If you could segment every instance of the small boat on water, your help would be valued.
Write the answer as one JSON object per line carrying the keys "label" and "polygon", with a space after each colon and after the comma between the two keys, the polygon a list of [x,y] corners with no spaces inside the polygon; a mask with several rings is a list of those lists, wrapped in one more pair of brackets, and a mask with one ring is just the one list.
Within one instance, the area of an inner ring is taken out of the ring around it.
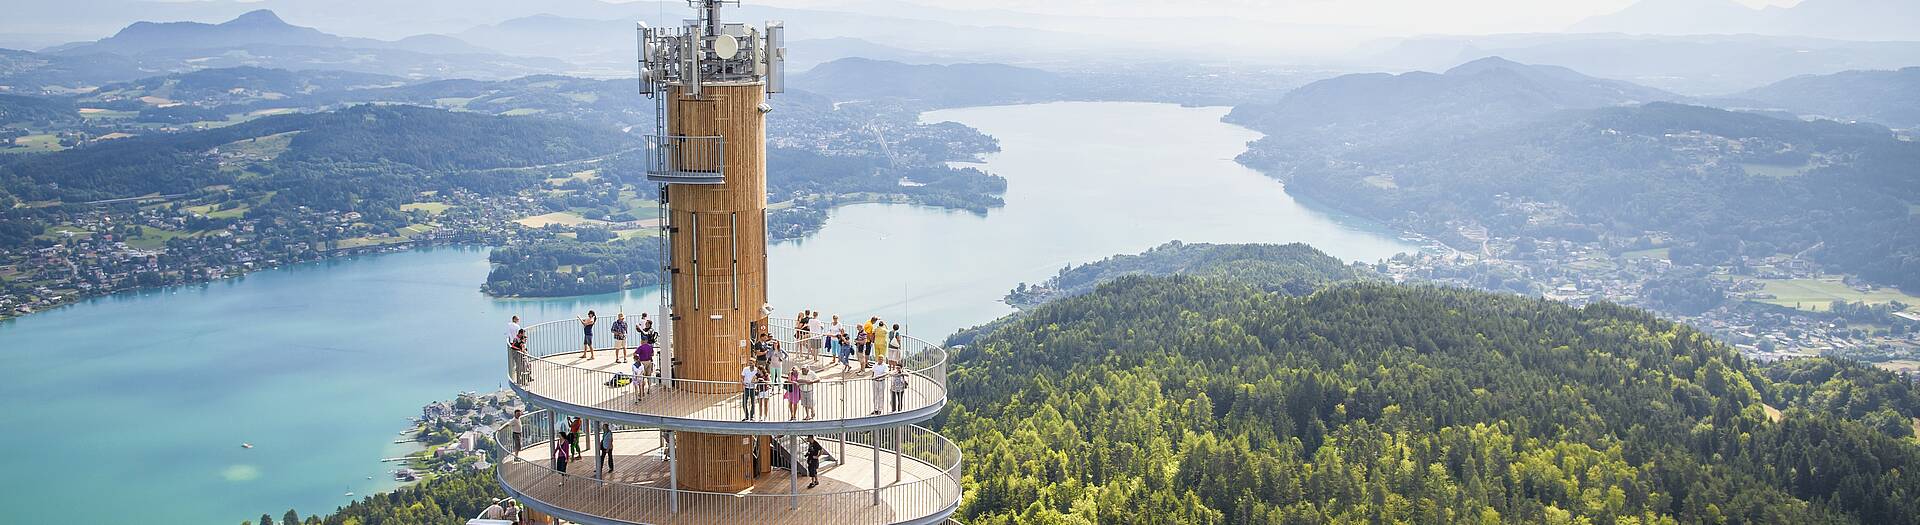
{"label": "small boat on water", "polygon": [[244,449],[251,449],[255,447],[250,443],[242,443],[241,446]]}

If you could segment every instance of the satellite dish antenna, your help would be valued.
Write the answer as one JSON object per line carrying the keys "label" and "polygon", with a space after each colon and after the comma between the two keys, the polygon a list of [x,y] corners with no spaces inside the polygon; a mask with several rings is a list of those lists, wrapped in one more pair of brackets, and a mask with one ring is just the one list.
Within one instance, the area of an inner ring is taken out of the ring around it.
{"label": "satellite dish antenna", "polygon": [[722,34],[716,36],[713,45],[713,50],[718,59],[725,60],[731,60],[736,56],[739,50],[740,42],[736,37],[730,35]]}

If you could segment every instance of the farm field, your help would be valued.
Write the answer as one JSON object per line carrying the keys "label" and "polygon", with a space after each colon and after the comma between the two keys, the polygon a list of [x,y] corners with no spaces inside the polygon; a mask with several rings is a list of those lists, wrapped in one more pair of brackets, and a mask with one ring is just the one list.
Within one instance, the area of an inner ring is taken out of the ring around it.
{"label": "farm field", "polygon": [[1896,301],[1912,306],[1920,304],[1920,296],[1911,295],[1894,288],[1882,287],[1869,292],[1861,292],[1846,285],[1837,277],[1786,279],[1760,279],[1764,292],[1775,296],[1759,302],[1812,311],[1826,311],[1832,301],[1861,302],[1872,304],[1881,304]]}

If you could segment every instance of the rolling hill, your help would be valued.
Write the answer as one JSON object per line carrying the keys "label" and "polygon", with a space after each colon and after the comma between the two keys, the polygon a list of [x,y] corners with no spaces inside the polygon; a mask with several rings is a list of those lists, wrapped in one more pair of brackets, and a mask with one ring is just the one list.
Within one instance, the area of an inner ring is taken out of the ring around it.
{"label": "rolling hill", "polygon": [[1730,0],[1641,0],[1617,12],[1590,18],[1572,26],[1572,31],[1673,34],[1736,34],[1745,33],[1825,37],[1855,40],[1920,40],[1920,4],[1903,0],[1804,0],[1789,7],[1771,6],[1756,9]]}
{"label": "rolling hill", "polygon": [[[1683,98],[1671,93],[1625,82],[1591,77],[1563,67],[1521,64],[1495,56],[1464,63],[1438,75],[1429,72],[1352,74],[1312,83],[1287,93],[1274,103],[1239,105],[1225,119],[1269,134],[1259,142],[1267,144],[1288,143],[1312,148],[1338,150],[1405,139],[1449,135],[1540,117],[1562,110],[1592,108]],[[1269,147],[1255,146],[1256,153]]]}
{"label": "rolling hill", "polygon": [[133,137],[55,153],[18,157],[0,165],[0,179],[9,193],[31,200],[56,199],[69,202],[191,192],[210,185],[231,184],[251,176],[264,183],[344,183],[358,176],[414,178],[500,168],[535,166],[616,152],[631,146],[619,130],[550,119],[493,116],[402,105],[362,105],[329,112],[273,116],[231,126],[201,131]]}
{"label": "rolling hill", "polygon": [[[1554,302],[1462,290],[1380,284],[1338,284],[1303,297],[1272,293],[1233,278],[1134,277],[1034,309],[973,340],[955,359],[948,413],[938,428],[964,446],[968,496],[956,518],[975,524],[1048,523],[1845,523],[1911,523],[1920,512],[1910,495],[1920,483],[1904,473],[1920,466],[1920,445],[1901,427],[1920,407],[1913,385],[1890,373],[1817,359],[1767,368],[1691,329],[1644,312],[1601,303],[1578,309]],[[1825,401],[1840,392],[1860,392],[1858,412]]]}
{"label": "rolling hill", "polygon": [[1730,96],[1734,101],[1753,101],[1767,108],[1776,108],[1802,114],[1835,119],[1867,121],[1903,129],[1920,128],[1920,67],[1909,67],[1894,71],[1851,71],[1827,75],[1810,75],[1797,77]]}

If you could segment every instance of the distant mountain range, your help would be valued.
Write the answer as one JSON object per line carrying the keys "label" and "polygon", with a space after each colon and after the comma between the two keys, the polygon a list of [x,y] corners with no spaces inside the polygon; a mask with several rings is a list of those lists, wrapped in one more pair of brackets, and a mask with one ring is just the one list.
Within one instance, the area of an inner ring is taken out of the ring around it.
{"label": "distant mountain range", "polygon": [[121,30],[113,36],[93,42],[74,43],[46,49],[41,52],[74,55],[102,53],[133,55],[173,50],[192,50],[241,47],[259,45],[344,48],[386,49],[435,54],[488,53],[493,52],[444,35],[421,35],[395,41],[340,37],[311,28],[290,25],[269,10],[254,10],[224,23],[210,24],[195,22],[137,22]]}
{"label": "distant mountain range", "polygon": [[386,75],[415,79],[457,77],[497,79],[571,70],[571,65],[556,59],[505,56],[444,35],[421,35],[393,41],[343,37],[287,23],[272,12],[258,9],[218,25],[193,22],[136,23],[98,41],[67,44],[39,52],[0,50],[0,90],[26,94],[59,93],[89,88],[101,84],[204,69],[246,66],[295,70],[330,70]]}
{"label": "distant mountain range", "polygon": [[1590,18],[1571,27],[1575,32],[1611,32],[1649,34],[1753,34],[1807,36],[1855,40],[1920,40],[1920,3],[1909,0],[1805,0],[1791,7],[1770,6],[1756,10],[1731,0],[1641,0],[1619,12]]}
{"label": "distant mountain range", "polygon": [[1816,38],[1749,35],[1642,36],[1619,34],[1518,34],[1510,35],[1420,37],[1384,42],[1371,58],[1357,63],[1353,67],[1422,69],[1431,70],[1486,56],[1502,56],[1519,62],[1557,64],[1597,76],[1619,79],[1692,95],[1719,95],[1743,91],[1802,74],[1824,74],[1863,69],[1893,69],[1920,64],[1920,42],[1856,42]]}
{"label": "distant mountain range", "polygon": [[1290,92],[1271,104],[1249,104],[1236,107],[1225,119],[1269,134],[1260,142],[1279,141],[1335,150],[1428,135],[1453,135],[1493,125],[1542,116],[1557,111],[1683,99],[1680,95],[1623,81],[1591,77],[1563,67],[1523,64],[1498,57],[1489,57],[1462,64],[1440,74],[1426,72],[1353,74],[1315,82]]}
{"label": "distant mountain range", "polygon": [[1764,109],[1779,109],[1799,114],[1843,120],[1872,122],[1903,129],[1920,129],[1920,67],[1911,67],[1893,71],[1851,71],[1828,75],[1812,75],[1797,77],[1731,96],[1730,105],[1751,102]]}

